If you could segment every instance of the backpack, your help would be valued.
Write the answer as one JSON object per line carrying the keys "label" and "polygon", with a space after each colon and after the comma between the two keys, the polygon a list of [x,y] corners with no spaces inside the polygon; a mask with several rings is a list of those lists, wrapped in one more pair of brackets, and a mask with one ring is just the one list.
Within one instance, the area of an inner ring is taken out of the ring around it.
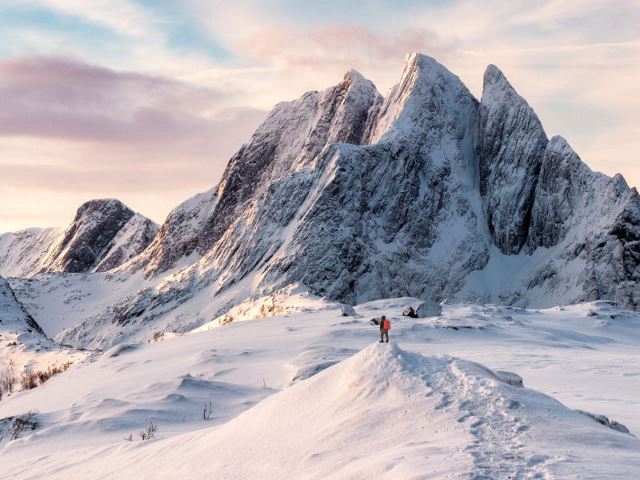
{"label": "backpack", "polygon": [[384,319],[382,323],[382,326],[384,330],[390,330],[391,326],[390,321],[388,319]]}

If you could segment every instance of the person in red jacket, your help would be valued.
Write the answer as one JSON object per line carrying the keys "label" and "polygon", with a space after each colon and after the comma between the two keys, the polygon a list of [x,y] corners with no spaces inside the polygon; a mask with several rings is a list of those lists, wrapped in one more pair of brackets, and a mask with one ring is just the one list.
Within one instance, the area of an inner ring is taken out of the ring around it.
{"label": "person in red jacket", "polygon": [[386,343],[389,343],[389,339],[390,321],[383,315],[380,322],[380,338],[381,338],[379,343],[383,343],[386,337]]}

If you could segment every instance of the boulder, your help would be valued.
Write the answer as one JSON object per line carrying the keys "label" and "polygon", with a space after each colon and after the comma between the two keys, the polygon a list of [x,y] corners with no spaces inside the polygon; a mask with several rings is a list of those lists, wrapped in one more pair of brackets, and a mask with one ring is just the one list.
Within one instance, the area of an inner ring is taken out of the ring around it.
{"label": "boulder", "polygon": [[523,380],[521,376],[513,372],[499,370],[494,372],[500,381],[512,386],[517,387],[523,388],[524,386]]}
{"label": "boulder", "polygon": [[586,416],[599,423],[607,427],[625,434],[631,434],[629,430],[626,426],[603,415],[595,414],[581,410],[575,410],[579,413]]}
{"label": "boulder", "polygon": [[405,306],[403,309],[402,314],[403,316],[407,316],[413,318],[417,318],[417,315],[413,307],[409,305],[405,305]]}
{"label": "boulder", "polygon": [[431,301],[425,301],[419,305],[416,310],[416,316],[422,318],[427,317],[436,316],[440,315],[442,311],[441,305],[435,302]]}
{"label": "boulder", "polygon": [[341,309],[342,315],[343,316],[355,316],[356,312],[353,306],[347,304],[343,304]]}

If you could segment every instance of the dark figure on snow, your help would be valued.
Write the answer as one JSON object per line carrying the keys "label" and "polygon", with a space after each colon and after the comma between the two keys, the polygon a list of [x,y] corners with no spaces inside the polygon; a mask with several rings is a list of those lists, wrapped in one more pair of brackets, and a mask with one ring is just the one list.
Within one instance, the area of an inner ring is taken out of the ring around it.
{"label": "dark figure on snow", "polygon": [[390,322],[384,315],[383,315],[380,322],[380,342],[378,343],[383,343],[383,342],[386,338],[386,343],[389,343],[389,331],[391,327]]}

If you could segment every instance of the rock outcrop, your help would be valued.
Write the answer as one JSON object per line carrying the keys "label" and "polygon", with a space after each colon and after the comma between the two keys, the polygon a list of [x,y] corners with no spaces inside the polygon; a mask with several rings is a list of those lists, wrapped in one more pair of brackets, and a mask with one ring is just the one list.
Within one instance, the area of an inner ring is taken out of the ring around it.
{"label": "rock outcrop", "polygon": [[150,277],[166,271],[175,266],[179,260],[194,253],[203,229],[213,212],[217,202],[216,187],[208,191],[198,194],[184,202],[172,210],[147,249],[133,262],[132,269],[138,269],[144,267],[145,276]]}
{"label": "rock outcrop", "polygon": [[533,198],[547,141],[547,137],[535,112],[515,90],[497,67],[490,65],[485,72],[482,98],[479,110],[476,151],[479,168],[480,191],[485,205],[488,226],[495,244],[502,252],[509,254],[518,253],[526,241],[533,202]]}
{"label": "rock outcrop", "polygon": [[14,334],[28,333],[44,336],[44,332],[40,326],[26,310],[22,304],[17,299],[11,287],[5,278],[0,277],[0,337],[4,336],[4,332],[10,332]]}

